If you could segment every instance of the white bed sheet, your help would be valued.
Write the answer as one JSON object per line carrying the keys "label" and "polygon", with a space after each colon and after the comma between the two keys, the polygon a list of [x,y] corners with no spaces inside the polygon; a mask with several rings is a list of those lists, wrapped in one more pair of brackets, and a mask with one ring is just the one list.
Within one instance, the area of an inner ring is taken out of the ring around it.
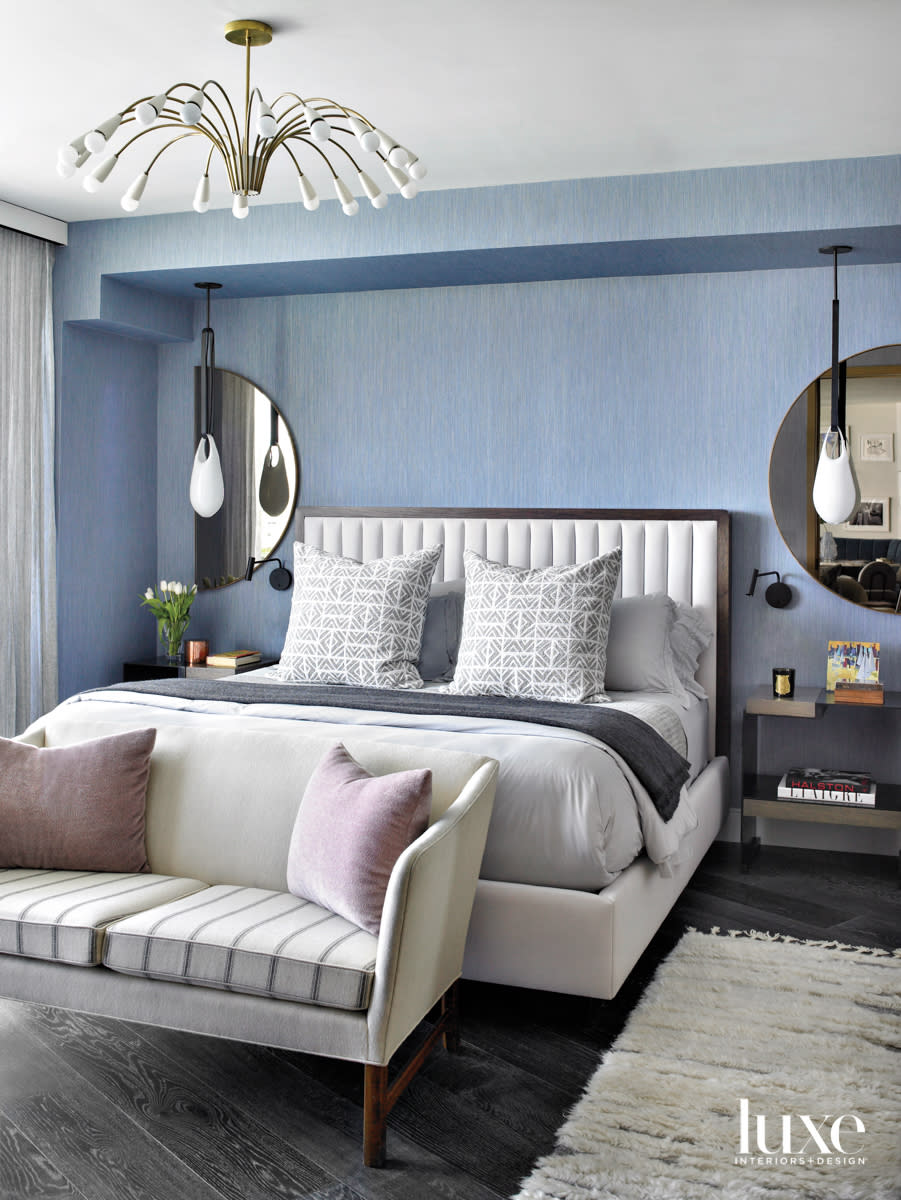
{"label": "white bed sheet", "polygon": [[[581,732],[522,722],[457,716],[408,714],[319,706],[312,708],[273,702],[244,705],[226,701],[183,699],[122,690],[79,694],[64,703],[91,703],[96,715],[147,723],[198,722],[216,714],[247,728],[263,720],[341,739],[350,725],[354,736],[473,752],[497,759],[500,765],[497,792],[480,875],[485,879],[593,891],[607,887],[643,849],[667,873],[677,859],[680,839],[697,826],[697,818],[685,794],[670,822],[663,823],[638,779],[619,755],[593,738]],[[229,678],[259,681],[272,679],[270,667]],[[685,712],[674,698],[676,714],[685,723]],[[627,709],[640,695],[632,693],[623,707]],[[656,692],[639,698],[659,700]]]}

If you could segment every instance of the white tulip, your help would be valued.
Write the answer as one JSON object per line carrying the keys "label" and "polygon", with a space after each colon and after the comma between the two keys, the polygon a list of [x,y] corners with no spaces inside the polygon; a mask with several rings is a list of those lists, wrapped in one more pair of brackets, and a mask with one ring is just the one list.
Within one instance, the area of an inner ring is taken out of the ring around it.
{"label": "white tulip", "polygon": [[168,582],[164,580],[160,580],[160,591],[161,593],[168,590],[169,586]]}
{"label": "white tulip", "polygon": [[183,585],[179,582],[173,582],[172,589],[175,595],[182,595],[184,591]]}
{"label": "white tulip", "polygon": [[154,593],[152,587],[148,587],[144,594],[145,598],[149,599],[154,598]]}

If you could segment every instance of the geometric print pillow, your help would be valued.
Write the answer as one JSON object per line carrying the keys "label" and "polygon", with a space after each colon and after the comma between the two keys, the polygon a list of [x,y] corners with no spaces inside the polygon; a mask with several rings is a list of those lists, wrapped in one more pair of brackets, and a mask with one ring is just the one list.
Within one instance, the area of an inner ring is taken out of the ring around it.
{"label": "geometric print pillow", "polygon": [[290,619],[277,673],[282,680],[405,689],[420,688],[423,682],[415,666],[418,659],[431,580],[442,550],[441,546],[364,563],[338,556],[299,542],[294,545],[294,583]]}
{"label": "geometric print pillow", "polygon": [[621,547],[602,556],[574,566],[523,569],[492,562],[471,551],[464,551],[465,593],[462,634],[455,675],[447,691],[460,694],[489,694],[565,702],[599,702],[607,699],[604,691],[607,645],[611,608],[621,569]]}

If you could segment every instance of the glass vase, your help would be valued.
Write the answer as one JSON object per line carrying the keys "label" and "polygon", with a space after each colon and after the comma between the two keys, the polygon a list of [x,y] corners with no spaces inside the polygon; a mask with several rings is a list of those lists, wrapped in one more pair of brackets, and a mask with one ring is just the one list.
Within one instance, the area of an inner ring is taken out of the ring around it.
{"label": "glass vase", "polygon": [[186,624],[173,626],[163,625],[160,632],[160,637],[166,651],[167,658],[171,661],[180,661],[183,638],[187,628]]}

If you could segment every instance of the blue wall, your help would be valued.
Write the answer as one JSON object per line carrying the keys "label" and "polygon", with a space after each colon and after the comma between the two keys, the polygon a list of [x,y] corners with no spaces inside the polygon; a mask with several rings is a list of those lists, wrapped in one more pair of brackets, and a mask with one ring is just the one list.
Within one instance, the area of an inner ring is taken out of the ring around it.
{"label": "blue wall", "polygon": [[[880,640],[886,685],[901,689],[901,628],[895,618],[850,606],[805,577],[787,551],[771,518],[767,489],[768,452],[785,411],[810,380],[829,365],[831,266],[815,252],[829,231],[855,229],[865,265],[841,264],[842,356],[901,338],[901,269],[898,231],[881,228],[897,220],[901,160],[891,158],[424,195],[348,222],[334,203],[312,215],[293,205],[259,209],[239,224],[227,212],[72,225],[69,247],[58,254],[55,281],[63,429],[82,428],[77,443],[60,438],[60,504],[77,518],[99,516],[94,496],[104,457],[85,431],[95,423],[102,382],[129,401],[120,431],[124,440],[156,423],[158,463],[111,484],[116,562],[106,536],[73,550],[71,523],[60,528],[62,692],[116,678],[120,658],[153,652],[153,621],[137,604],[149,580],[192,574],[192,515],[186,499],[192,454],[190,381],[203,314],[187,300],[185,267],[205,270],[255,262],[213,302],[218,364],[252,378],[281,407],[299,444],[305,504],[398,504],[724,507],[733,511],[733,708],[737,718],[750,688],[767,680],[776,660],[796,665],[799,684],[822,684],[826,642],[834,637]],[[478,263],[473,257],[445,287],[259,297],[260,290],[285,291],[286,264],[324,260],[349,264],[364,256],[534,245],[553,247],[595,239],[622,240],[626,275],[476,286]],[[259,581],[197,598],[192,633],[220,644],[251,642],[277,653],[287,620],[289,599]],[[772,265],[774,233],[788,231],[810,267],[654,275],[641,241],[747,234],[764,265]],[[753,567],[781,571],[796,590],[794,605],[779,612],[745,595]],[[84,582],[117,573],[117,590],[105,620],[83,621]],[[77,320],[103,332],[61,333]]]}
{"label": "blue wall", "polygon": [[157,434],[156,419],[157,357],[155,345],[67,324],[56,347],[60,363],[58,395],[57,460],[59,639],[59,685],[61,698],[81,688],[102,685],[121,677],[121,661],[137,652],[154,653],[150,616],[137,607],[135,588],[141,579],[140,593],[155,580],[157,548]]}

